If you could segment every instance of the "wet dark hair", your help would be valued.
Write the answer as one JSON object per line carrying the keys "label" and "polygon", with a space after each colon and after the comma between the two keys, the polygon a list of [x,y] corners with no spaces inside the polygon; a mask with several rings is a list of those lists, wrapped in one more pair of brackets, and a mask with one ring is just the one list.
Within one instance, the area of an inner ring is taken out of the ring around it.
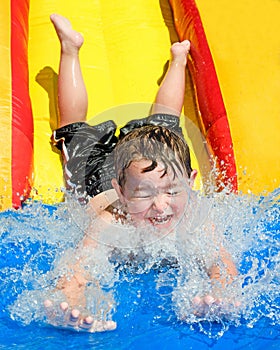
{"label": "wet dark hair", "polygon": [[178,169],[182,175],[185,173],[190,177],[192,171],[189,147],[183,138],[174,132],[162,126],[150,125],[146,125],[131,131],[118,141],[114,151],[114,161],[117,180],[120,186],[124,186],[126,179],[125,174],[125,170],[130,166],[131,162],[143,159],[151,160],[151,165],[143,169],[143,173],[146,172],[151,171],[156,168],[159,162],[165,166],[163,176],[167,173],[167,169],[171,169],[176,178]]}

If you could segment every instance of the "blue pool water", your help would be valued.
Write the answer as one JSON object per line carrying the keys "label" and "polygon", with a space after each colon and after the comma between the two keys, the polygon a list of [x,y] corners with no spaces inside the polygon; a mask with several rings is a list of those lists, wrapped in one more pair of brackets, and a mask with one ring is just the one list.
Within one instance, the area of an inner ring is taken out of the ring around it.
{"label": "blue pool water", "polygon": [[[79,227],[75,228],[63,206],[46,206],[39,203],[32,203],[19,211],[7,211],[0,214],[1,239],[0,248],[0,284],[1,288],[0,309],[0,349],[7,349],[115,349],[258,349],[280,349],[280,299],[279,256],[280,220],[279,191],[276,191],[266,198],[232,200],[220,206],[220,220],[225,222],[224,229],[230,240],[234,251],[243,248],[238,266],[243,281],[242,286],[248,304],[236,318],[224,318],[219,320],[207,319],[196,322],[182,322],[177,317],[173,291],[176,284],[176,271],[169,274],[168,283],[159,284],[159,270],[150,269],[135,273],[130,269],[122,271],[113,285],[114,297],[116,304],[112,317],[118,324],[116,331],[91,334],[64,329],[58,329],[48,325],[38,313],[40,309],[36,292],[48,287],[49,280],[48,271],[52,269],[57,260],[68,249],[75,246],[81,235]],[[160,273],[165,276],[168,272],[166,267],[162,267]],[[236,219],[229,220],[229,210]],[[239,228],[239,234],[233,234]]]}

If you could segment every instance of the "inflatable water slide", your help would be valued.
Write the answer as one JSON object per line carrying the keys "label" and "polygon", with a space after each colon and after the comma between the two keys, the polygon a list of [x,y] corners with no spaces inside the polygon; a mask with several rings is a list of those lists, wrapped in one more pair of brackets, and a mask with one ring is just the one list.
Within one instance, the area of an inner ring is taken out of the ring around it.
{"label": "inflatable water slide", "polygon": [[[188,38],[192,44],[187,77],[186,97],[184,113],[187,117],[182,119],[193,152],[194,164],[200,171],[202,184],[213,163],[220,173],[219,183],[230,187],[233,192],[261,194],[270,192],[279,187],[280,180],[279,139],[280,115],[279,93],[280,89],[280,2],[275,0],[254,0],[229,2],[222,0],[212,2],[205,0],[141,0],[116,2],[112,0],[86,0],[78,2],[70,0],[3,0],[0,5],[1,73],[0,95],[1,157],[0,200],[1,209],[19,207],[27,198],[42,199],[45,203],[61,201],[63,183],[60,157],[50,146],[49,138],[57,122],[57,78],[60,48],[55,32],[49,20],[50,13],[60,13],[69,18],[74,28],[82,32],[86,41],[81,51],[81,62],[89,97],[88,119],[95,118],[97,123],[113,115],[122,124],[135,113],[146,115],[168,65],[170,43]],[[195,127],[188,127],[189,119]]]}

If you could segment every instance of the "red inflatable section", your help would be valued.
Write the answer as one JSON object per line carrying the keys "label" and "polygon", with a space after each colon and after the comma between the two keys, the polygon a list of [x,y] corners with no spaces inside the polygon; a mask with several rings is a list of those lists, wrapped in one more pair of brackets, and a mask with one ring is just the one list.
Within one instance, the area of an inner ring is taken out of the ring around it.
{"label": "red inflatable section", "polygon": [[33,119],[30,99],[29,95],[28,68],[28,26],[29,0],[11,0],[11,66],[12,98],[12,190],[12,199],[13,207],[17,208],[21,206],[22,202],[28,197],[32,186],[33,168]]}
{"label": "red inflatable section", "polygon": [[219,173],[218,186],[224,185],[236,193],[238,187],[237,182],[236,167],[231,136],[226,112],[213,61],[199,13],[194,0],[169,0],[173,11],[174,22],[180,41],[187,39],[191,40],[191,58],[188,63],[196,91],[199,110],[201,115],[201,119],[200,123],[203,129],[204,135],[211,150]]}

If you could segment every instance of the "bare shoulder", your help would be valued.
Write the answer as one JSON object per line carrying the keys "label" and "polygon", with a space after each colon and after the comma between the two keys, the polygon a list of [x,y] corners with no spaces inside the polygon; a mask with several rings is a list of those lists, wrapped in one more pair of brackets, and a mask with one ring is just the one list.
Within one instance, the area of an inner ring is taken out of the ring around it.
{"label": "bare shoulder", "polygon": [[99,194],[90,200],[87,207],[87,213],[90,218],[90,224],[87,230],[85,238],[89,240],[95,239],[94,240],[98,239],[99,235],[103,232],[112,224],[114,203],[118,201],[118,197],[115,190],[110,190]]}
{"label": "bare shoulder", "polygon": [[116,191],[112,189],[101,193],[97,195],[91,199],[88,205],[88,210],[95,214],[97,216],[101,216],[106,215],[107,210],[105,210],[114,204],[114,202],[118,202],[118,197]]}

